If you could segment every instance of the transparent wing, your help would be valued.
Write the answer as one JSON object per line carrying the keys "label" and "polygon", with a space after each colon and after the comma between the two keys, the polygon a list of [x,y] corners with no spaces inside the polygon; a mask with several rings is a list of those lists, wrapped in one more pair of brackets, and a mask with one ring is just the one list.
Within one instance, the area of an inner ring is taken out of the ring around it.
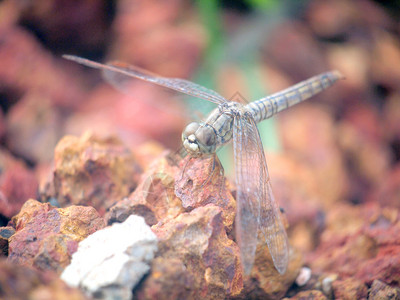
{"label": "transparent wing", "polygon": [[258,231],[259,229],[267,244],[275,266],[279,273],[283,274],[286,270],[288,262],[288,241],[285,229],[282,222],[279,210],[273,196],[267,166],[259,133],[254,120],[250,113],[245,113],[245,115],[235,118],[234,124],[233,139],[235,161],[237,194],[236,236],[240,250],[243,267],[246,274],[250,274],[253,264],[257,243]]}
{"label": "transparent wing", "polygon": [[122,74],[149,82],[195,97],[199,98],[219,104],[226,102],[228,101],[216,92],[195,83],[182,79],[161,77],[139,68],[118,62],[106,64],[102,64],[79,57],[70,55],[63,55],[63,58],[94,68],[103,70],[105,77],[109,80],[111,84],[119,85],[118,81],[121,80],[121,76],[114,73]]}

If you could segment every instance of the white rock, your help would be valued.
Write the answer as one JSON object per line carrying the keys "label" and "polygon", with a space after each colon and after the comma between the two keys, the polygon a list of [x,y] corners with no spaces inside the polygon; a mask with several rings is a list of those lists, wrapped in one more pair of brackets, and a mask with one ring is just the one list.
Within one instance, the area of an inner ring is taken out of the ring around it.
{"label": "white rock", "polygon": [[303,286],[310,280],[312,273],[311,269],[307,267],[302,267],[300,270],[299,274],[296,279],[295,281],[298,286]]}
{"label": "white rock", "polygon": [[132,289],[150,269],[150,262],[154,258],[154,254],[157,250],[157,238],[141,216],[131,215],[124,223],[116,223],[111,226],[96,232],[80,242],[77,252],[73,253],[71,263],[60,276],[69,285],[75,287],[79,287],[92,294],[96,293],[96,299],[100,294],[103,299],[130,299]]}

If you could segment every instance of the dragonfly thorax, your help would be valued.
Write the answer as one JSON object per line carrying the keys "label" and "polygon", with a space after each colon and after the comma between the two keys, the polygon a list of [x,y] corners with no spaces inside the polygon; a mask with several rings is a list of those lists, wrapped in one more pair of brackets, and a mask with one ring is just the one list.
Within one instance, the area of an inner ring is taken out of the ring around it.
{"label": "dragonfly thorax", "polygon": [[193,156],[196,156],[204,154],[211,154],[215,152],[216,148],[216,135],[212,127],[206,124],[202,124],[195,122],[188,124],[182,134],[183,145],[189,154]]}

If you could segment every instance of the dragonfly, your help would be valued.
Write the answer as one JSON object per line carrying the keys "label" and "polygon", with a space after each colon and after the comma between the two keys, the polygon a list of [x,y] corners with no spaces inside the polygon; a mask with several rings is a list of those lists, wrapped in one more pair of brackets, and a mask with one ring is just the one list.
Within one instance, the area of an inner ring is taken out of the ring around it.
{"label": "dragonfly", "polygon": [[239,248],[241,263],[245,274],[249,275],[253,267],[257,247],[261,235],[262,243],[266,243],[274,265],[279,274],[285,274],[289,261],[289,242],[278,205],[273,195],[267,164],[257,124],[296,104],[313,96],[331,86],[344,76],[338,71],[330,71],[317,75],[281,91],[246,104],[228,100],[215,91],[190,81],[182,79],[162,77],[136,67],[118,62],[103,64],[73,55],[63,55],[64,58],[86,66],[103,70],[106,78],[111,78],[111,83],[119,86],[120,75],[136,78],[195,97],[212,102],[218,105],[203,122],[192,122],[183,130],[182,137],[183,146],[189,155],[194,157],[215,155],[217,149],[233,140],[236,187],[236,201],[237,205],[235,220],[236,240]]}

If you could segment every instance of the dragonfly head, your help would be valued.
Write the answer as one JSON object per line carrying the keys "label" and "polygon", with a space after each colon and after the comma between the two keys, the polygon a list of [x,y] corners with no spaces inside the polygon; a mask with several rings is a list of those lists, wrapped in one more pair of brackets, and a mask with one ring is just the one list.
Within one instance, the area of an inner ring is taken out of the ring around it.
{"label": "dragonfly head", "polygon": [[182,134],[183,145],[190,155],[196,156],[203,154],[211,154],[215,152],[216,148],[216,135],[213,129],[209,126],[200,124],[196,122],[188,124]]}

